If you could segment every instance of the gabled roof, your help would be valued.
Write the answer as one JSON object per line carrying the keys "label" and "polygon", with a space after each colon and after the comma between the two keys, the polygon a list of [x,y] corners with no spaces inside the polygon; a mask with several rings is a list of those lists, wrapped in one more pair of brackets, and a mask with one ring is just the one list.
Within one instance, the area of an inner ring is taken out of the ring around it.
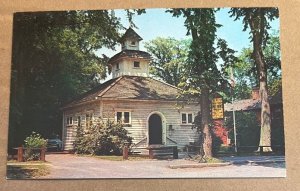
{"label": "gabled roof", "polygon": [[120,58],[132,58],[147,59],[151,59],[151,55],[148,53],[144,51],[136,50],[131,50],[125,49],[127,50],[123,50],[108,60],[108,63],[111,63]]}
{"label": "gabled roof", "polygon": [[123,76],[110,80],[87,92],[81,96],[65,105],[64,107],[71,107],[78,104],[88,102],[94,100],[98,98],[126,99],[145,100],[163,100],[174,101],[176,100],[180,90],[174,86],[149,77],[131,76]]}
{"label": "gabled roof", "polygon": [[238,100],[233,102],[235,103],[228,103],[224,104],[224,110],[227,111],[233,111],[233,106],[235,111],[246,111],[260,109],[261,107],[261,101],[257,99],[246,99],[242,100]]}
{"label": "gabled roof", "polygon": [[122,42],[126,39],[128,38],[129,39],[135,39],[139,41],[143,40],[142,37],[139,36],[132,28],[128,28],[124,35],[121,37],[119,41]]}
{"label": "gabled roof", "polygon": [[[230,103],[228,103],[224,104],[224,110],[227,111],[233,111],[233,105],[235,111],[243,111],[256,110],[261,109],[261,100],[259,99],[243,99],[245,100],[240,100],[234,101],[234,104]],[[269,97],[270,105],[275,105],[282,104],[282,91],[280,90],[273,96]]]}

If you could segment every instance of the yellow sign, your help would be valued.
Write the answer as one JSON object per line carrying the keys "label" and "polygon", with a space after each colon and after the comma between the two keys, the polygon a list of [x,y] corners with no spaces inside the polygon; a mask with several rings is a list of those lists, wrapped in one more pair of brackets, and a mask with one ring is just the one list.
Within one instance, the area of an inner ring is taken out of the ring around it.
{"label": "yellow sign", "polygon": [[212,101],[212,118],[215,119],[219,119],[224,118],[223,102],[222,98],[214,98]]}

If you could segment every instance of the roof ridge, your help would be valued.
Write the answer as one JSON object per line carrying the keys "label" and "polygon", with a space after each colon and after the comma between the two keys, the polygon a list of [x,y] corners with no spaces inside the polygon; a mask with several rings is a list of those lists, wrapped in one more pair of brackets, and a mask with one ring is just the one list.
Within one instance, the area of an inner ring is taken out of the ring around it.
{"label": "roof ridge", "polygon": [[175,86],[164,81],[159,80],[151,77],[149,76],[148,78],[152,79],[159,82],[167,85],[174,88],[179,90],[182,91],[182,89]]}
{"label": "roof ridge", "polygon": [[116,84],[124,77],[122,76],[120,76],[117,80],[110,85],[97,96],[97,97],[101,97],[110,89]]}

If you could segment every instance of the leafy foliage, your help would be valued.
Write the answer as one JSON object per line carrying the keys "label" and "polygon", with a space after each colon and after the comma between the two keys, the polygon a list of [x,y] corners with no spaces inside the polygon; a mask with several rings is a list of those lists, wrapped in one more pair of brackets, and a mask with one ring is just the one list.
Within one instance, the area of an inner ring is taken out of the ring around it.
{"label": "leafy foliage", "polygon": [[31,132],[33,133],[24,140],[26,150],[25,153],[25,160],[31,161],[32,160],[38,160],[40,156],[40,150],[36,150],[37,148],[40,149],[46,147],[47,143],[47,142],[43,137],[42,139],[41,135],[35,132]]}
{"label": "leafy foliage", "polygon": [[21,140],[33,130],[38,131],[44,135],[53,133],[60,134],[61,116],[59,109],[63,103],[88,90],[95,86],[100,80],[106,76],[106,64],[107,56],[98,57],[95,52],[99,48],[105,47],[113,49],[116,44],[119,37],[118,31],[123,27],[111,11],[102,11],[75,11],[53,12],[17,13],[14,16],[13,31],[13,47],[12,68],[11,93],[9,139],[9,147],[19,145]]}
{"label": "leafy foliage", "polygon": [[[259,143],[260,127],[259,122],[257,119],[256,113],[254,112],[250,112],[236,111],[235,113],[236,121],[237,141],[237,145],[240,146],[256,146],[258,147]],[[230,133],[229,134],[230,139],[234,140],[233,129],[233,121],[232,112],[230,112],[226,114],[225,124],[224,124],[228,129]],[[257,148],[252,148],[252,150],[256,150]]]}
{"label": "leafy foliage", "polygon": [[188,53],[188,49],[190,44],[190,40],[178,40],[171,38],[163,38],[159,37],[155,39],[145,43],[145,47],[152,56],[152,60],[150,64],[150,74],[154,75],[154,76],[159,78],[172,85],[177,86],[183,77],[183,66],[186,61]]}
{"label": "leafy foliage", "polygon": [[43,138],[42,138],[40,134],[35,132],[31,132],[33,133],[30,136],[26,137],[25,141],[24,139],[25,147],[28,148],[39,148],[46,147],[47,143],[47,141]]}
{"label": "leafy foliage", "polygon": [[82,127],[78,127],[77,132],[76,138],[74,144],[75,152],[78,154],[106,155],[112,155],[110,154],[119,155],[122,153],[122,148],[125,143],[131,144],[132,138],[128,136],[128,132],[121,123],[116,123],[108,120],[107,122],[100,122],[92,126],[87,129],[83,129]]}
{"label": "leafy foliage", "polygon": [[[260,95],[262,103],[261,112],[261,122],[260,145],[263,146],[271,146],[271,118],[269,98],[268,91],[267,68],[268,66],[263,52],[263,48],[266,44],[269,38],[268,28],[270,30],[270,25],[269,21],[279,18],[279,13],[278,8],[232,8],[230,11],[231,17],[235,17],[235,20],[243,18],[244,29],[242,30],[250,29],[250,37],[253,44],[253,51],[252,55],[257,72],[257,78],[259,83],[260,91]],[[267,147],[263,151],[271,151],[271,148]]]}
{"label": "leafy foliage", "polygon": [[[212,139],[209,125],[210,121],[210,96],[216,92],[225,89],[229,84],[223,73],[221,73],[227,70],[219,70],[217,66],[218,60],[222,60],[224,65],[228,65],[235,60],[234,51],[228,47],[226,41],[221,39],[218,39],[216,35],[217,28],[221,27],[221,25],[216,23],[215,15],[216,9],[204,8],[206,9],[171,9],[166,11],[169,12],[175,17],[183,16],[186,19],[184,24],[187,30],[187,35],[192,35],[192,40],[188,54],[188,58],[184,67],[182,80],[179,86],[184,90],[182,95],[190,95],[194,96],[198,95],[201,106],[201,116],[202,120],[200,128],[204,136],[203,146],[205,155],[207,157],[212,157]],[[217,40],[217,45],[214,44]]]}
{"label": "leafy foliage", "polygon": [[[234,93],[234,99],[249,99],[251,92],[251,87],[257,87],[259,84],[257,75],[257,70],[253,59],[251,55],[252,55],[253,49],[249,47],[243,49],[238,57],[238,61],[234,64],[233,69],[235,82]],[[267,76],[268,84],[269,96],[273,96],[280,90],[281,84],[281,71],[280,50],[279,37],[277,31],[270,36],[270,37],[266,45],[263,49],[263,51],[267,66]]]}

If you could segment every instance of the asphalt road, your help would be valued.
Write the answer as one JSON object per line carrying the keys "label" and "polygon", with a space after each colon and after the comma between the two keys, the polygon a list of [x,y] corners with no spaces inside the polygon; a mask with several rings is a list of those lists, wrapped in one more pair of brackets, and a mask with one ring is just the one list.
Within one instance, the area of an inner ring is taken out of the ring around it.
{"label": "asphalt road", "polygon": [[[91,157],[82,157],[70,154],[48,154],[46,159],[50,164],[51,173],[43,178],[50,179],[71,179],[94,178],[221,178],[244,177],[286,177],[285,163],[283,162],[278,163],[240,164],[218,167],[191,168],[175,169],[169,168],[169,165],[191,164],[195,164],[195,162],[182,159],[174,160],[152,160],[130,161],[115,161],[103,160]],[[238,158],[234,159],[238,161]],[[252,157],[251,160],[255,160]]]}

